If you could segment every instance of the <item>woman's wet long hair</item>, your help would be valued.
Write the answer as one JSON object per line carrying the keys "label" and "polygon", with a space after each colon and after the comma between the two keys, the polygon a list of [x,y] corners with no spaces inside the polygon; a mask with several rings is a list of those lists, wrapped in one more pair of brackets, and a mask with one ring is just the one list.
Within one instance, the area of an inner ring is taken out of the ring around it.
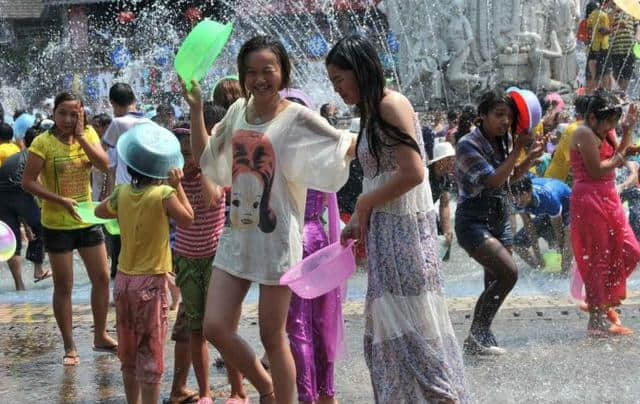
{"label": "woman's wet long hair", "polygon": [[609,91],[601,89],[599,89],[592,95],[585,96],[584,102],[586,106],[585,119],[588,119],[589,115],[593,114],[597,121],[602,121],[610,119],[619,119],[622,115],[622,106],[619,99]]}
{"label": "woman's wet long hair", "polygon": [[333,65],[343,70],[351,70],[355,74],[360,95],[360,101],[357,105],[361,115],[361,124],[357,142],[359,146],[363,132],[366,128],[366,133],[369,151],[373,156],[377,164],[376,176],[379,171],[380,165],[380,155],[384,148],[390,148],[401,144],[410,147],[420,154],[420,149],[415,139],[395,126],[383,120],[380,111],[380,104],[384,95],[385,83],[382,65],[372,44],[366,39],[358,35],[351,35],[341,39],[329,52],[325,62],[327,66]]}
{"label": "woman's wet long hair", "polygon": [[[594,94],[585,96],[583,102],[585,110],[584,116],[585,124],[588,124],[588,119],[592,113],[596,120],[599,122],[611,119],[619,120],[622,115],[622,107],[618,98],[609,91],[602,89],[598,89]],[[609,134],[604,138],[612,147],[616,147],[615,143],[611,138]]]}

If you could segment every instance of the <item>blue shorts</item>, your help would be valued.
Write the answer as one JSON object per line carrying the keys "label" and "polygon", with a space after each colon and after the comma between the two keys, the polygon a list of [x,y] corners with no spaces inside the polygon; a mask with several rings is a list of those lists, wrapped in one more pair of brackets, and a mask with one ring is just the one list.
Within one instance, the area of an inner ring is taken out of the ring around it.
{"label": "blue shorts", "polygon": [[509,247],[513,245],[513,234],[509,214],[510,209],[507,197],[493,197],[481,196],[475,198],[467,199],[458,205],[455,214],[455,227],[456,237],[460,246],[471,254],[489,238],[495,238],[502,243],[505,247]]}

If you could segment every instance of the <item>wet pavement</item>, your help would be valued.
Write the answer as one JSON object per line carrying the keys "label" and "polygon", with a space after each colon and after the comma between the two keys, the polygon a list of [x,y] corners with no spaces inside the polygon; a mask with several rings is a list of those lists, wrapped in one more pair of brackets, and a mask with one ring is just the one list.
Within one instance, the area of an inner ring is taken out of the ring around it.
{"label": "wet pavement", "polygon": [[[493,328],[501,344],[510,353],[500,358],[465,357],[466,369],[474,393],[479,403],[640,403],[640,386],[637,382],[640,372],[640,341],[638,335],[606,339],[590,339],[585,336],[587,316],[563,300],[546,297],[537,298],[515,298],[507,301],[507,307],[499,313]],[[118,360],[114,355],[91,351],[92,322],[89,305],[74,305],[74,334],[81,358],[80,366],[68,368],[62,367],[62,345],[49,305],[16,304],[0,306],[0,395],[6,403],[33,400],[61,403],[124,403],[124,395]],[[372,403],[372,396],[369,378],[362,351],[363,319],[361,315],[362,303],[347,302],[346,317],[348,353],[337,365],[336,375],[338,398],[342,403]],[[470,322],[472,299],[450,299],[452,321],[460,342],[465,338]],[[245,305],[245,313],[241,325],[241,333],[255,347],[260,347],[254,305]],[[622,309],[622,318],[627,325],[640,331],[640,298],[634,296]],[[169,394],[173,362],[173,341],[166,344],[166,369],[163,384],[163,395]],[[224,371],[212,367],[212,386],[221,398],[228,393]],[[192,371],[189,378],[189,387],[197,388]],[[113,333],[114,313],[110,309],[109,322]],[[258,401],[254,390],[250,389],[254,404]],[[212,349],[212,364],[217,353]]]}

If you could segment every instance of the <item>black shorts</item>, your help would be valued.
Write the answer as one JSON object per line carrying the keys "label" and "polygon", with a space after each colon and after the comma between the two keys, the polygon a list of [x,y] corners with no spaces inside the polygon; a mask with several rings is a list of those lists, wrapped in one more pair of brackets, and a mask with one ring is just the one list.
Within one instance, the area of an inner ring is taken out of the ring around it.
{"label": "black shorts", "polygon": [[509,217],[509,202],[507,197],[489,197],[481,196],[472,199],[468,199],[458,205],[455,215],[455,227],[456,237],[460,246],[471,255],[486,240],[490,238],[495,238],[502,243],[504,247],[509,247],[513,245],[513,234],[511,224]]}
{"label": "black shorts", "polygon": [[588,57],[587,62],[594,61],[596,62],[596,77],[594,78],[589,77],[590,71],[588,66],[586,70],[587,79],[599,80],[605,71],[611,71],[611,65],[610,61],[611,59],[611,55],[608,55],[608,51],[590,51]]}
{"label": "black shorts", "polygon": [[633,75],[635,62],[635,56],[631,52],[628,54],[614,54],[610,55],[610,59],[611,69],[615,78],[617,79],[630,80]]}
{"label": "black shorts", "polygon": [[86,228],[69,230],[62,230],[43,228],[43,235],[45,250],[51,253],[63,253],[72,251],[76,249],[92,247],[102,244],[104,241],[104,236],[100,225],[94,225]]}

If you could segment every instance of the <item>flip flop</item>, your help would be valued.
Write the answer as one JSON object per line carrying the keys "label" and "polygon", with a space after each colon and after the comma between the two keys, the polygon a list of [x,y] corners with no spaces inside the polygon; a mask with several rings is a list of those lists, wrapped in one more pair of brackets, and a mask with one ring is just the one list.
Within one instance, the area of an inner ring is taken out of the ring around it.
{"label": "flip flop", "polygon": [[63,358],[63,365],[66,366],[75,366],[79,365],[79,356],[77,355],[64,355]]}
{"label": "flip flop", "polygon": [[187,390],[183,396],[177,397],[170,397],[163,400],[163,404],[181,404],[196,403],[199,398],[198,392]]}
{"label": "flip flop", "polygon": [[52,272],[49,270],[47,270],[44,274],[39,277],[34,277],[34,283],[37,283],[41,281],[51,277],[52,276]]}
{"label": "flip flop", "polygon": [[104,352],[108,353],[117,354],[118,346],[116,343],[115,345],[102,347],[94,346],[93,347],[93,351],[98,352]]}
{"label": "flip flop", "polygon": [[586,334],[590,337],[599,338],[606,338],[616,336],[625,336],[633,334],[633,330],[626,327],[613,324],[607,329],[588,329]]}

